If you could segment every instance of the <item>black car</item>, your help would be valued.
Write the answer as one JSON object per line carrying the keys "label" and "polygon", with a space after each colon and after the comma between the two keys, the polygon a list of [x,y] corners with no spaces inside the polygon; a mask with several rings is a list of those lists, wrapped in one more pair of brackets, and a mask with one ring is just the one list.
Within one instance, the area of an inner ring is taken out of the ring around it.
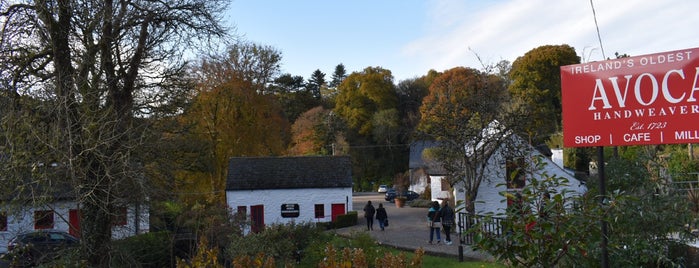
{"label": "black car", "polygon": [[[402,195],[400,196],[406,197],[407,202],[408,201],[416,200],[419,196],[419,194],[413,191],[404,191]],[[385,200],[390,202],[394,202],[394,199],[397,197],[396,190],[392,189],[390,189],[386,192],[385,196]]]}
{"label": "black car", "polygon": [[11,258],[13,262],[22,265],[37,265],[58,258],[65,252],[62,251],[75,247],[79,245],[79,239],[65,232],[53,230],[39,230],[20,234],[10,240],[7,247],[8,253],[5,257]]}

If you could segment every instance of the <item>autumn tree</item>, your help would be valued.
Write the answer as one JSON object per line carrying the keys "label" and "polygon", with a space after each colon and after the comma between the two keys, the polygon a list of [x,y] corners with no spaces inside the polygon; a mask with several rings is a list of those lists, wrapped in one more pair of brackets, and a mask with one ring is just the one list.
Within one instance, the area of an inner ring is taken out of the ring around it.
{"label": "autumn tree", "polygon": [[338,88],[339,94],[337,97],[335,110],[339,116],[345,120],[350,128],[354,129],[358,133],[362,135],[371,135],[373,130],[372,117],[376,112],[383,110],[396,108],[397,98],[392,75],[390,71],[379,67],[367,67],[361,72],[355,72],[348,76]]}
{"label": "autumn tree", "polygon": [[580,58],[572,47],[565,45],[546,45],[531,50],[523,56],[519,57],[513,62],[510,77],[513,83],[508,87],[514,102],[521,105],[520,111],[529,111],[520,115],[521,119],[529,124],[523,129],[535,145],[542,143],[548,139],[551,134],[561,131],[562,121],[561,85],[560,78],[560,66],[580,63]]}
{"label": "autumn tree", "polygon": [[[224,190],[229,158],[237,156],[258,156],[281,155],[285,153],[289,137],[289,125],[274,94],[264,94],[271,91],[263,84],[272,80],[271,75],[278,73],[279,52],[271,48],[245,42],[232,45],[227,52],[204,60],[196,71],[196,96],[193,104],[183,115],[185,126],[191,126],[192,139],[203,141],[206,151],[200,157],[213,164],[204,170],[197,170],[193,173],[186,172],[180,180],[192,180],[192,184],[198,188],[206,184],[208,192],[215,193],[212,203],[219,204],[224,202],[222,188]],[[246,61],[245,65],[237,64]]]}
{"label": "autumn tree", "polygon": [[2,28],[0,43],[0,74],[4,91],[12,98],[14,110],[1,116],[4,130],[12,129],[12,133],[3,140],[9,160],[2,162],[4,179],[19,187],[29,173],[27,167],[39,165],[58,167],[54,169],[43,168],[43,174],[31,174],[43,186],[37,189],[56,189],[52,185],[70,184],[81,211],[81,252],[89,267],[108,267],[111,257],[112,219],[119,207],[130,202],[147,191],[142,165],[148,161],[141,150],[147,149],[147,121],[134,119],[142,118],[171,101],[170,97],[177,94],[184,72],[183,52],[193,45],[203,46],[224,34],[219,15],[225,8],[225,1],[182,0],[144,1],[110,0],[101,1],[87,0],[49,0],[45,1],[3,1],[0,5]]}
{"label": "autumn tree", "polygon": [[358,179],[366,178],[365,184],[357,183],[358,187],[366,187],[368,182],[377,180],[381,178],[392,178],[395,173],[405,171],[407,161],[407,145],[399,143],[398,134],[400,120],[397,108],[397,96],[392,74],[389,70],[378,67],[367,67],[361,72],[354,72],[347,77],[338,88],[339,92],[336,100],[334,112],[347,124],[347,138],[351,145],[351,153],[353,157],[355,171]]}
{"label": "autumn tree", "polygon": [[292,138],[289,151],[289,155],[333,155],[346,154],[346,141],[344,138],[344,133],[341,122],[335,116],[332,110],[326,109],[321,106],[318,106],[303,113],[294,123],[291,128]]}
{"label": "autumn tree", "polygon": [[484,171],[488,160],[493,154],[496,148],[503,144],[511,130],[507,129],[508,115],[503,111],[507,100],[507,92],[501,80],[497,76],[469,68],[457,67],[446,71],[435,79],[429,88],[429,93],[424,99],[420,108],[421,120],[418,126],[419,137],[428,140],[436,141],[440,146],[433,151],[433,157],[442,164],[448,174],[447,179],[452,186],[457,183],[463,183],[465,190],[465,203],[467,211],[473,213],[479,186],[484,178]]}

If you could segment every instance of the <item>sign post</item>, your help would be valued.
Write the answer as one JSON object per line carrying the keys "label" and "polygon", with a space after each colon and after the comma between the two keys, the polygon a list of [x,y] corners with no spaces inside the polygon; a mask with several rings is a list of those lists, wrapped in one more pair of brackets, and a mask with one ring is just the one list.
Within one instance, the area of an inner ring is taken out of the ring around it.
{"label": "sign post", "polygon": [[[689,143],[699,143],[699,47],[681,50],[566,66],[561,66],[561,90],[563,119],[564,147],[598,147],[598,162],[600,181],[600,202],[603,206],[606,197],[603,146],[647,145]],[[607,221],[601,221],[602,242],[602,267],[608,267],[607,238]]]}

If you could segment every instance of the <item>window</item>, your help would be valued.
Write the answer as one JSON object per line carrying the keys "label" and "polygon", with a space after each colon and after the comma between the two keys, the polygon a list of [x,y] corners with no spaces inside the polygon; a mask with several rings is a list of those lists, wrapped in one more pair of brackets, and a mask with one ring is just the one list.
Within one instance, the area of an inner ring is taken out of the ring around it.
{"label": "window", "polygon": [[52,229],[54,226],[54,212],[50,210],[41,210],[39,211],[35,211],[34,214],[34,228],[37,229]]}
{"label": "window", "polygon": [[235,216],[237,220],[243,221],[247,220],[247,207],[245,206],[238,206],[237,209]]}
{"label": "window", "polygon": [[113,225],[116,226],[123,226],[127,225],[127,208],[125,207],[117,207],[115,213],[113,217]]}
{"label": "window", "polygon": [[324,213],[324,205],[322,204],[315,204],[315,218],[324,218],[325,214]]}
{"label": "window", "polygon": [[7,231],[7,224],[8,226],[7,219],[7,213],[5,212],[0,212],[0,231]]}

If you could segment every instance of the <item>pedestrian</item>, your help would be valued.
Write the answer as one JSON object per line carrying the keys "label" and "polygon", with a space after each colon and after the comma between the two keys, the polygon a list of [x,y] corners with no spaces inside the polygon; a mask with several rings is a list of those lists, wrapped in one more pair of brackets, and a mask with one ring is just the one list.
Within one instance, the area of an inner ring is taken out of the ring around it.
{"label": "pedestrian", "polygon": [[431,244],[433,243],[434,234],[436,233],[437,242],[438,245],[441,241],[440,227],[441,219],[439,211],[440,211],[440,206],[437,201],[433,201],[431,206],[428,211],[427,217],[428,225],[430,229],[430,239],[428,243]]}
{"label": "pedestrian", "polygon": [[453,210],[449,205],[449,203],[447,199],[443,200],[443,205],[440,211],[441,223],[445,233],[445,244],[450,245],[452,244],[451,237],[450,238],[451,227],[454,225],[455,221],[455,214]]}
{"label": "pedestrian", "polygon": [[378,206],[378,207],[376,210],[376,219],[377,219],[381,230],[384,231],[385,225],[387,218],[387,214],[385,209],[382,204],[381,202]]}
{"label": "pedestrian", "polygon": [[363,210],[364,210],[365,216],[367,222],[367,226],[368,230],[373,230],[373,219],[376,211],[374,207],[371,202],[372,201],[368,201]]}

